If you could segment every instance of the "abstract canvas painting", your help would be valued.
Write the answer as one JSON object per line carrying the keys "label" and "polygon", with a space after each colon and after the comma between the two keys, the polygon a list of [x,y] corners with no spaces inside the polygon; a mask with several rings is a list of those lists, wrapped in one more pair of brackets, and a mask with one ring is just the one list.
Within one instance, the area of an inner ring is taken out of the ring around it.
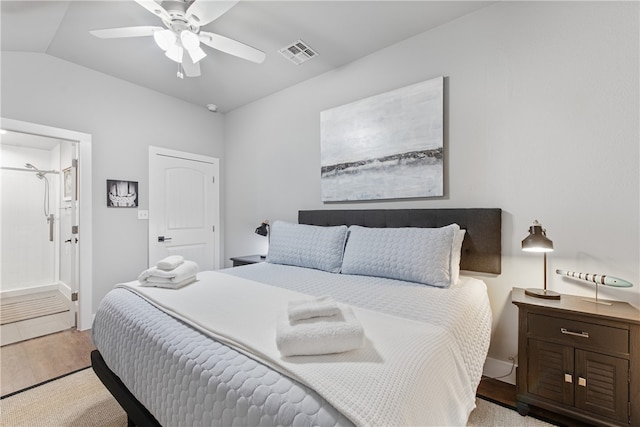
{"label": "abstract canvas painting", "polygon": [[357,101],[321,112],[321,193],[323,202],[435,197],[443,196],[443,109],[444,77],[440,77]]}

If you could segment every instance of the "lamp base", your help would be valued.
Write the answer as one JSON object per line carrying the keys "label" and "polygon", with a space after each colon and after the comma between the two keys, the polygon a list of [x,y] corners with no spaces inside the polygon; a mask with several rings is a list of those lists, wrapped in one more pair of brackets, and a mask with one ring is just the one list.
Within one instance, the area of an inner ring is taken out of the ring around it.
{"label": "lamp base", "polygon": [[562,297],[559,293],[545,289],[527,288],[524,293],[529,296],[540,298],[558,300]]}

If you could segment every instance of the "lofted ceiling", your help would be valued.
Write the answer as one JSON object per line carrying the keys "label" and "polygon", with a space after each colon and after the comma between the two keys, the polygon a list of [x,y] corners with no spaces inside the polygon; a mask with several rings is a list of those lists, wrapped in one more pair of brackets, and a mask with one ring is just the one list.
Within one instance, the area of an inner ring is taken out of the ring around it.
{"label": "lofted ceiling", "polygon": [[[179,79],[176,75],[179,66],[166,57],[151,37],[115,39],[100,39],[88,34],[90,30],[146,25],[163,26],[161,20],[132,0],[13,1],[1,0],[0,5],[0,50],[44,53],[198,105],[217,104],[219,112],[226,112],[300,82],[349,63],[357,59],[494,3],[488,1],[241,1],[218,19],[201,28],[247,44],[265,52],[266,60],[260,65],[202,46],[207,55],[200,63],[201,77]],[[318,53],[318,57],[296,66],[280,55],[278,50],[298,40],[302,40]]]}

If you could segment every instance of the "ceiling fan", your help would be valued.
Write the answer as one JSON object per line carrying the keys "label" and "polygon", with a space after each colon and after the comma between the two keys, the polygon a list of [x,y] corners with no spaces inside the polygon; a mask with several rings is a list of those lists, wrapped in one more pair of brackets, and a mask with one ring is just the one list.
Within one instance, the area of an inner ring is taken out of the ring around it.
{"label": "ceiling fan", "polygon": [[93,35],[102,39],[152,36],[159,47],[164,50],[167,57],[179,64],[178,77],[183,78],[184,74],[190,77],[196,77],[200,75],[200,66],[199,61],[207,55],[201,47],[200,43],[229,54],[257,63],[262,63],[266,56],[264,52],[245,44],[215,33],[200,31],[201,27],[212,22],[237,4],[239,0],[233,1],[203,0],[170,0],[159,3],[153,0],[134,0],[141,6],[162,19],[164,27],[156,26],[139,26],[97,30],[89,31]]}

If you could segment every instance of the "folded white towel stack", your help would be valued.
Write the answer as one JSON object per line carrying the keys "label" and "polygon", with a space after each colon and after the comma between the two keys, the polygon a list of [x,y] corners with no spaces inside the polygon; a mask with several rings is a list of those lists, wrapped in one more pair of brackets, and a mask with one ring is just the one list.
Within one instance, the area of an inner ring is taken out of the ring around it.
{"label": "folded white towel stack", "polygon": [[142,281],[140,282],[142,286],[151,287],[155,287],[171,289],[178,289],[183,287],[196,281],[197,277],[194,275],[183,280],[179,282],[171,281],[171,279],[155,278],[157,279],[152,278],[148,281]]}
{"label": "folded white towel stack", "polygon": [[139,275],[138,280],[143,286],[150,286],[177,289],[195,281],[199,268],[195,262],[186,260],[182,262],[176,268],[169,270],[164,270],[155,266],[144,271]]}
{"label": "folded white towel stack", "polygon": [[158,269],[168,271],[172,270],[176,268],[184,262],[184,257],[180,255],[173,255],[165,258],[159,261],[156,265]]}
{"label": "folded white towel stack", "polygon": [[322,296],[317,298],[309,299],[296,300],[288,302],[288,314],[290,322],[318,317],[336,316],[339,312],[339,308],[331,296]]}
{"label": "folded white towel stack", "polygon": [[364,329],[349,306],[338,307],[338,313],[330,316],[316,317],[291,322],[287,315],[283,314],[278,320],[276,328],[276,345],[282,356],[315,355],[339,353],[357,349],[363,345],[365,336]]}

